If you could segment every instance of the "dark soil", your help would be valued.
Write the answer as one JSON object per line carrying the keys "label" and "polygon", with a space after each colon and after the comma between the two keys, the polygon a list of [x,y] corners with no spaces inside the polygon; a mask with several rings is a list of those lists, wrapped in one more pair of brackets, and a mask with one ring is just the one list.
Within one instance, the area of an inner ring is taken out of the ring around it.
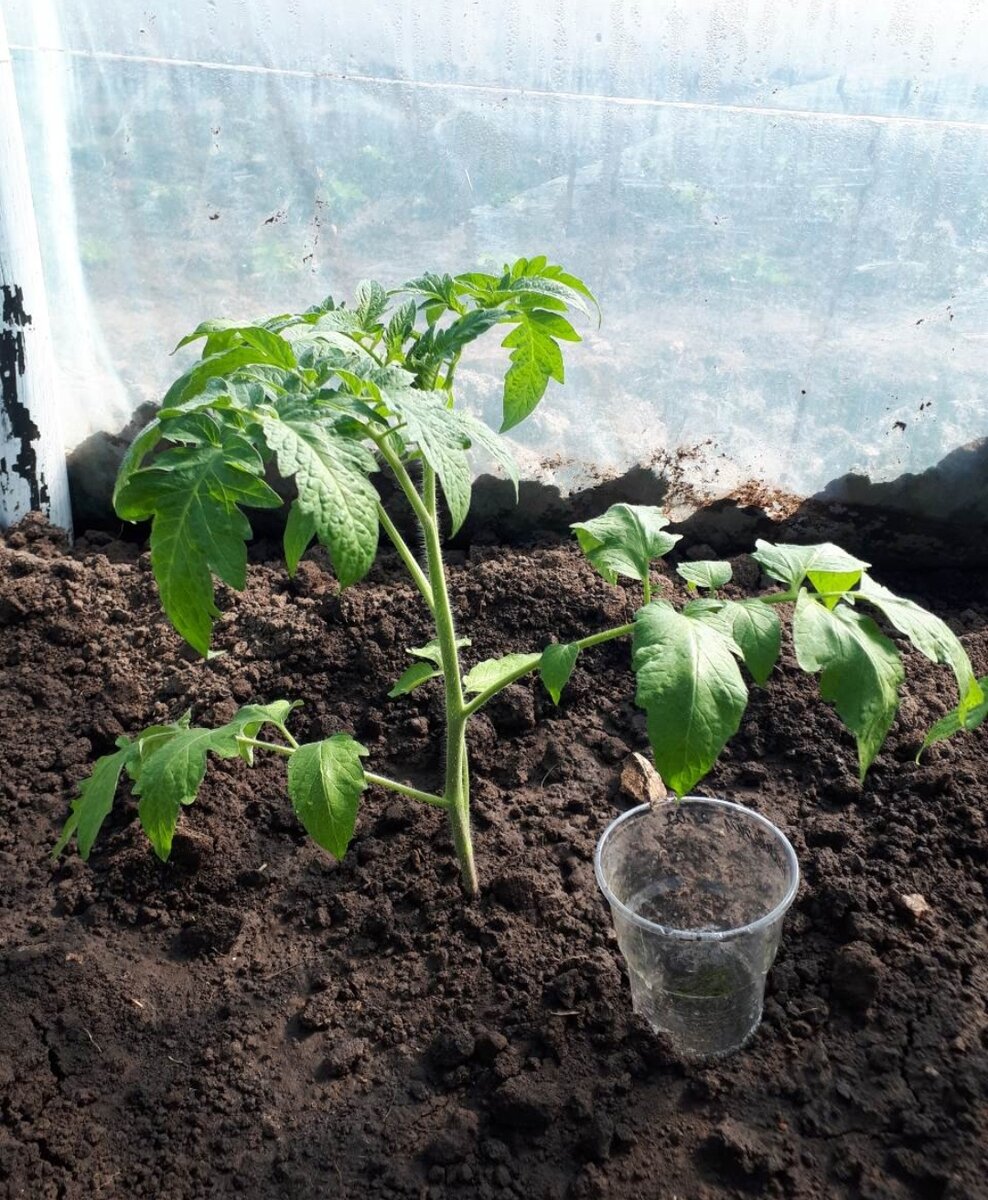
{"label": "dark soil", "polygon": [[[464,905],[442,814],[374,791],[367,794],[350,855],[337,865],[305,839],[284,795],[282,762],[213,762],[198,803],[185,813],[172,862],[159,864],[141,833],[131,799],[121,797],[88,866],[70,856],[54,867],[48,856],[74,783],[119,734],[192,708],[197,721],[220,722],[247,699],[300,698],[299,738],[350,730],[371,750],[374,769],[435,788],[442,707],[434,684],[392,703],[385,692],[429,632],[415,595],[386,555],[366,583],[341,596],[316,555],[291,583],[260,544],[245,596],[223,592],[216,644],[229,654],[203,663],[178,641],[160,613],[145,554],[100,534],[66,552],[44,526],[27,522],[0,547],[0,1195],[36,1198],[268,1198],[489,1197],[699,1200],[732,1196],[972,1200],[986,1195],[986,926],[988,739],[983,732],[934,749],[919,767],[912,760],[921,732],[951,704],[951,678],[913,654],[903,712],[864,789],[856,781],[851,740],[788,657],[766,690],[756,691],[741,732],[702,789],[756,806],[790,833],[805,874],[770,981],[764,1023],[744,1053],[704,1067],[681,1061],[629,1013],[627,983],[591,865],[594,840],[617,809],[616,767],[645,741],[623,643],[584,654],[559,709],[533,684],[517,685],[473,725],[477,856],[485,894]],[[568,544],[513,550],[475,545],[451,563],[452,593],[475,657],[567,639],[628,618],[635,597],[600,581]],[[961,574],[933,580],[886,578],[953,619],[981,673],[988,671],[986,580]],[[917,920],[900,898],[918,892],[933,910]],[[751,561],[738,560],[741,581],[757,584]]]}

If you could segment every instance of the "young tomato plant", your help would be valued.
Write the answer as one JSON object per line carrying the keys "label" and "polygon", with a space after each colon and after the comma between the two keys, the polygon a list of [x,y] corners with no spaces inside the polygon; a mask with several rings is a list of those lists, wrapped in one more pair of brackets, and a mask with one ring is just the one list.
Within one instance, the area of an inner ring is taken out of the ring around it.
{"label": "young tomato plant", "polygon": [[[580,654],[606,641],[630,636],[637,689],[657,767],[680,797],[708,772],[740,722],[749,697],[741,665],[758,685],[767,682],[781,644],[780,603],[793,603],[793,632],[798,664],[814,674],[857,740],[862,776],[876,755],[896,715],[903,672],[898,651],[866,612],[874,610],[932,660],[952,667],[960,692],[958,708],[931,730],[928,742],[984,720],[988,680],[977,681],[960,642],[942,621],[872,581],[866,564],[834,546],[757,545],[754,558],[784,589],[741,601],[716,596],[732,576],[727,562],[689,562],[678,567],[692,596],[680,610],[651,595],[651,567],[679,541],[658,509],[621,504],[573,529],[591,564],[612,584],[621,576],[640,581],[644,601],[632,622],[567,643],[477,663],[463,674],[459,654],[470,643],[457,635],[443,561],[441,493],[452,533],[463,524],[471,499],[473,451],[488,453],[517,482],[517,470],[505,443],[487,425],[454,405],[453,379],[464,347],[495,326],[506,326],[502,432],[524,420],[541,401],[550,380],[564,382],[561,342],[580,341],[568,314],[591,315],[597,303],[583,282],[540,256],[506,266],[502,274],[425,275],[390,293],[375,281],[360,284],[351,307],[329,300],[299,315],[281,315],[260,323],[206,322],[179,344],[204,340],[202,358],[171,386],[155,419],[139,433],[121,465],[113,503],[127,521],[151,520],[151,563],[166,614],[186,642],[207,656],[215,617],[214,576],[236,590],[244,588],[249,527],[243,508],[278,508],[283,501],[264,479],[268,467],[295,484],[284,532],[284,554],[291,575],[314,537],[325,547],[342,588],[360,581],[375,560],[380,529],[390,539],[434,620],[436,637],[408,654],[415,660],[390,690],[396,698],[436,678],[443,687],[446,719],[443,787],[429,793],[366,769],[367,751],[345,731],[301,746],[287,727],[295,701],[247,705],[219,729],[193,726],[189,715],[121,739],[82,782],[54,852],[59,855],[73,838],[86,859],[126,772],[138,801],[138,816],[159,858],[168,859],[180,811],[196,799],[210,755],[253,763],[255,751],[287,758],[287,790],[300,821],[319,846],[342,858],[353,835],[362,793],[368,786],[387,789],[446,811],[466,893],[478,892],[470,827],[468,720],[502,689],[535,670],[557,704]],[[380,503],[371,475],[389,470],[420,529],[425,561],[420,561]]]}

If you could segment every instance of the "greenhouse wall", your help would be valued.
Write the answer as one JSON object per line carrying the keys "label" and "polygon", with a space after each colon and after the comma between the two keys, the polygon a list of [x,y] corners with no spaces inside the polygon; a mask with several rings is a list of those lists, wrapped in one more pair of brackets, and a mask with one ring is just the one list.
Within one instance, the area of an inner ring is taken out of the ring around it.
{"label": "greenhouse wall", "polygon": [[[988,518],[984,369],[988,337],[988,41],[977,35],[979,4],[971,2],[777,0],[680,3],[375,0],[339,7],[308,0],[102,0],[4,0],[55,336],[67,450],[83,453],[89,489],[110,478],[119,434],[140,405],[158,400],[191,351],[169,357],[176,341],[203,317],[247,318],[305,307],[371,276],[393,286],[424,269],[459,271],[542,252],[581,275],[597,291],[604,319],[568,358],[568,380],[512,438],[526,476],[572,491],[638,467],[676,479],[684,495],[729,496],[748,486],[924,510],[941,517]],[[502,349],[490,334],[459,371],[461,400],[497,425]]]}

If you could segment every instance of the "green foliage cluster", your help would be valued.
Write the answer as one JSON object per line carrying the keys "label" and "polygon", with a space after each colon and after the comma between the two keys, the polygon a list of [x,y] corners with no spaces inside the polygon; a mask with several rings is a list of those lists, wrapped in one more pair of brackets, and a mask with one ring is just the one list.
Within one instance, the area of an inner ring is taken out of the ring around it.
{"label": "green foliage cluster", "polygon": [[[436,638],[408,652],[414,661],[388,693],[395,699],[440,678],[447,712],[443,790],[429,793],[366,770],[367,751],[345,732],[300,746],[286,725],[296,702],[247,705],[219,729],[195,727],[189,715],[120,740],[81,784],[55,853],[74,839],[86,859],[125,774],[138,800],[138,816],[158,856],[167,860],[182,808],[195,800],[210,754],[252,762],[258,749],[288,758],[287,790],[301,823],[320,846],[340,858],[351,841],[364,789],[379,786],[446,810],[467,892],[477,892],[470,826],[468,720],[504,687],[534,671],[557,704],[581,654],[606,641],[630,635],[637,704],[644,710],[656,765],[668,785],[681,797],[707,773],[740,724],[749,697],[743,669],[756,685],[766,684],[781,651],[780,603],[792,603],[795,654],[802,669],[820,676],[821,695],[832,702],[857,741],[861,777],[875,758],[895,717],[904,672],[898,650],[868,613],[877,613],[932,661],[951,667],[959,690],[958,707],[932,729],[923,746],[986,719],[988,679],[976,680],[963,647],[944,622],[872,580],[867,564],[835,546],[757,545],[753,558],[783,589],[740,601],[717,595],[732,578],[727,562],[684,562],[677,568],[691,596],[681,609],[651,595],[651,570],[680,541],[659,509],[623,504],[573,527],[583,553],[608,583],[630,577],[642,586],[643,603],[632,622],[579,639],[460,668],[460,652],[471,644],[456,633],[443,564],[441,491],[451,533],[460,528],[470,507],[474,452],[495,459],[517,484],[517,471],[506,443],[484,423],[455,407],[453,385],[459,357],[471,342],[499,325],[509,362],[504,376],[502,433],[531,415],[552,381],[564,382],[562,344],[581,340],[568,316],[593,313],[597,302],[583,282],[541,256],[506,265],[502,274],[423,275],[392,292],[372,280],[359,285],[350,306],[329,299],[301,314],[282,314],[259,323],[205,322],[179,344],[203,341],[201,358],[170,387],[156,416],[138,435],[122,463],[113,499],[122,519],[151,522],[151,562],[165,612],[183,639],[207,656],[216,609],[214,578],[242,590],[251,530],[245,510],[283,505],[266,478],[271,468],[295,486],[283,533],[286,566],[292,574],[314,538],[324,546],[342,588],[360,581],[375,560],[381,530],[394,545],[435,621]],[[390,470],[422,531],[424,563],[412,551],[382,506],[371,476]]]}

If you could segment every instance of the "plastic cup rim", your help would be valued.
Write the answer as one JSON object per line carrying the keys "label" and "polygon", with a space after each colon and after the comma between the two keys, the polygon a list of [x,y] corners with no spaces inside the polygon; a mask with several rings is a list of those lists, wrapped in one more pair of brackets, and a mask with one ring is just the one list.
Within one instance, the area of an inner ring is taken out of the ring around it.
{"label": "plastic cup rim", "polygon": [[[687,941],[725,941],[757,932],[772,925],[783,917],[795,898],[800,882],[799,862],[791,843],[784,833],[763,815],[743,805],[718,798],[689,795],[678,800],[668,799],[655,805],[647,803],[635,807],[621,814],[610,822],[599,837],[594,853],[594,869],[598,885],[611,907],[633,924],[658,936]],[[629,908],[615,895],[604,879],[602,864],[602,853],[605,845],[615,830],[625,822],[658,808],[678,804],[700,804],[734,810],[762,825],[781,845],[792,874],[790,885],[782,899],[766,914],[747,924],[724,930],[682,929],[661,925],[638,914]]]}

